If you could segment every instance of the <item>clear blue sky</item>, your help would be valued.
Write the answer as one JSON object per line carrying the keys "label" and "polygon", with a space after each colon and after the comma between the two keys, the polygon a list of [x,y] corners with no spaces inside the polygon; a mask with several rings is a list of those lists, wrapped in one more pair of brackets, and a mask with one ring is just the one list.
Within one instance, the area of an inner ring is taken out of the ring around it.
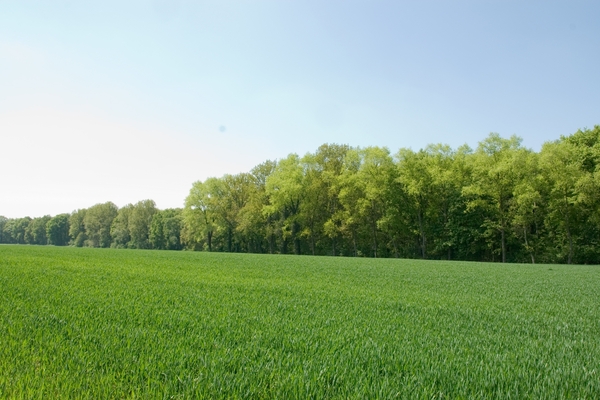
{"label": "clear blue sky", "polygon": [[386,146],[394,153],[403,146],[417,150],[431,143],[468,144],[473,147],[491,132],[522,137],[524,145],[538,151],[543,143],[600,123],[600,2],[594,1],[208,1],[0,1],[0,149],[3,163],[0,178],[0,214],[8,217],[52,215],[110,200],[120,206],[150,197],[162,208],[182,206],[193,181],[244,171],[265,160],[281,158],[292,152],[302,155],[325,143],[345,143],[355,146]]}

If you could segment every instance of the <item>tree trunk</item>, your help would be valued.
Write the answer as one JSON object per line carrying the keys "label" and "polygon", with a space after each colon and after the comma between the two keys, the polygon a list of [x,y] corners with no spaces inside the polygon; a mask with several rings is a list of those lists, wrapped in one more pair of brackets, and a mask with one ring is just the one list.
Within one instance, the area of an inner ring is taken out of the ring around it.
{"label": "tree trunk", "polygon": [[312,255],[315,255],[315,244],[314,225],[314,219],[315,218],[311,219],[310,228],[310,237],[311,243],[310,241]]}
{"label": "tree trunk", "polygon": [[570,230],[570,228],[567,224],[567,233],[569,244],[568,265],[572,263],[573,245],[572,240],[572,236]]}
{"label": "tree trunk", "polygon": [[569,245],[568,264],[572,264],[572,257],[573,251],[572,236],[570,230],[569,211],[567,194],[565,193],[564,199],[565,201],[565,213],[566,231],[568,239]]}
{"label": "tree trunk", "polygon": [[501,229],[501,237],[502,255],[502,263],[505,263],[506,261],[506,252],[505,233],[505,229],[503,226]]}
{"label": "tree trunk", "polygon": [[232,231],[230,227],[227,230],[227,250],[228,252],[232,252]]}
{"label": "tree trunk", "polygon": [[530,253],[532,264],[535,264],[535,260],[533,252],[533,250],[530,250],[530,249],[527,238],[527,230],[525,225],[524,224],[523,228],[525,245],[528,250]]}
{"label": "tree trunk", "polygon": [[424,231],[422,211],[418,211],[418,217],[419,229],[421,238],[420,243],[422,258],[423,259],[427,258],[426,257],[426,239]]}
{"label": "tree trunk", "polygon": [[372,224],[373,243],[374,258],[377,258],[377,246],[378,248],[377,237],[376,224],[374,221]]}
{"label": "tree trunk", "polygon": [[293,222],[292,225],[292,238],[294,246],[294,254],[299,255],[300,253],[300,242],[297,234],[298,230],[298,226],[297,222]]}
{"label": "tree trunk", "polygon": [[499,200],[499,205],[500,221],[501,225],[500,229],[501,233],[501,243],[502,259],[502,263],[506,263],[506,254],[505,231],[505,225],[504,202],[504,198],[502,190],[500,191]]}

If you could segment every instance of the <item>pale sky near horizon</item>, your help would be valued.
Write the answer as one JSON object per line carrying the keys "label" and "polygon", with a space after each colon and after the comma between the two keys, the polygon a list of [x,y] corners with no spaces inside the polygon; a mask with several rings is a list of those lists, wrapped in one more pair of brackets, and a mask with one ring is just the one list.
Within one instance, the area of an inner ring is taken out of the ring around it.
{"label": "pale sky near horizon", "polygon": [[433,143],[446,143],[455,148],[465,143],[474,147],[491,132],[522,137],[524,145],[538,151],[543,143],[600,123],[600,1],[297,1],[0,1],[0,215],[11,217],[53,215],[111,200],[120,207],[148,198],[155,200],[159,208],[181,207],[193,181],[246,171],[266,160],[315,151],[322,143],[346,143],[353,146],[386,146],[394,153],[404,146],[417,150]]}

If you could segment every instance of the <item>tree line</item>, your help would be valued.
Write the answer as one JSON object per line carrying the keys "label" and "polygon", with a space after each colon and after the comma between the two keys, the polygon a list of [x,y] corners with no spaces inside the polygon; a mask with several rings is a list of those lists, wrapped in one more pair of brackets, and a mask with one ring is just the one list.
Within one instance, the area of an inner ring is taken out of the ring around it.
{"label": "tree line", "polygon": [[446,145],[431,145],[422,150],[401,149],[395,154],[382,147],[353,148],[347,145],[325,144],[302,157],[292,154],[281,160],[264,162],[248,172],[211,178],[194,183],[182,209],[158,210],[152,200],[146,200],[120,208],[109,202],[53,217],[8,219],[0,217],[0,242],[128,248],[327,255],[545,263],[600,263],[600,125],[544,144],[539,153],[525,148],[518,137],[503,138],[493,132],[473,150],[466,145],[453,149]]}
{"label": "tree line", "polygon": [[184,247],[180,239],[182,223],[182,209],[172,209],[158,210],[153,200],[144,200],[134,204],[129,204],[119,209],[114,203],[110,202],[95,205],[89,208],[76,210],[70,214],[60,214],[53,217],[48,215],[40,218],[23,218],[9,219],[0,216],[0,243],[28,244],[65,246],[70,245],[74,246],[175,250],[180,250]]}

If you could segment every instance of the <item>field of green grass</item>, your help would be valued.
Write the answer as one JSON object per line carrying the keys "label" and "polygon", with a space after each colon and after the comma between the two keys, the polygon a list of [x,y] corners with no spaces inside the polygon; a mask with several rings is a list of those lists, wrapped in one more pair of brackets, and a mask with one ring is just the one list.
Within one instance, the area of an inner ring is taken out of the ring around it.
{"label": "field of green grass", "polygon": [[455,262],[127,250],[22,246],[0,246],[0,398],[9,398],[525,398],[600,398],[600,266],[514,265]]}

